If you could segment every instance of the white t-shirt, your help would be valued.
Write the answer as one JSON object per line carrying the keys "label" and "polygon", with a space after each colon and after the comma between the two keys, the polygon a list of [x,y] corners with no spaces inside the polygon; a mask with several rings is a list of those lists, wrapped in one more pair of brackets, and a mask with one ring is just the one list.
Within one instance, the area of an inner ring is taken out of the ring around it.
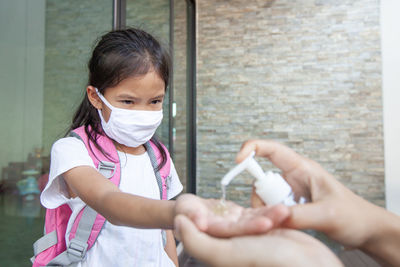
{"label": "white t-shirt", "polygon": [[[94,245],[87,253],[83,261],[77,265],[82,267],[105,266],[175,266],[164,250],[160,229],[139,229],[130,227],[116,226],[106,221]],[[52,209],[67,203],[72,209],[71,217],[75,218],[85,204],[79,197],[74,198],[70,197],[62,174],[72,168],[79,166],[90,166],[95,167],[83,142],[76,137],[66,137],[55,142],[51,151],[51,161],[49,181],[41,195],[41,202],[44,207]],[[140,155],[131,155],[118,151],[121,164],[121,178],[119,187],[121,191],[144,197],[155,199],[160,199],[159,189],[151,162],[147,152]],[[171,160],[171,170],[167,180],[167,198],[171,199],[181,192],[183,187],[179,179],[174,166]],[[69,234],[74,220],[70,220],[66,234],[66,240],[69,240]]]}

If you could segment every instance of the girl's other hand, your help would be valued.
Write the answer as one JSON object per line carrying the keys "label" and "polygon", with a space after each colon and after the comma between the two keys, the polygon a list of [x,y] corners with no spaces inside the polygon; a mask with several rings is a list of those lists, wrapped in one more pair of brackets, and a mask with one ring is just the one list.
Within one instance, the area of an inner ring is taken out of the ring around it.
{"label": "girl's other hand", "polygon": [[192,220],[199,230],[216,237],[228,237],[266,233],[276,226],[282,224],[284,220],[288,218],[289,214],[289,209],[282,205],[277,205],[273,207],[245,208],[238,205],[230,201],[224,201],[223,203],[218,199],[204,199],[192,194],[184,194],[179,197],[176,202],[175,211],[176,215],[181,214],[185,215]]}
{"label": "girl's other hand", "polygon": [[266,234],[235,237],[231,238],[220,238],[212,237],[205,233],[198,230],[196,226],[186,217],[182,215],[178,215],[175,219],[176,235],[182,242],[186,251],[194,257],[211,266],[297,266],[302,267],[321,266],[332,267],[343,266],[339,260],[324,244],[310,236],[300,231],[289,229],[274,229]]}

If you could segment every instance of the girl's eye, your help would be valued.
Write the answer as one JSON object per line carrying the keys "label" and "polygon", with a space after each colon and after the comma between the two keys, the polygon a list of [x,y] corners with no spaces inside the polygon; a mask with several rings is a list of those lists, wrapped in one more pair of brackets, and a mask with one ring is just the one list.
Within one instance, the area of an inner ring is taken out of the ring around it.
{"label": "girl's eye", "polygon": [[154,100],[150,103],[155,104],[162,103],[162,100],[156,99],[158,100]]}
{"label": "girl's eye", "polygon": [[135,103],[131,100],[121,100],[122,103],[125,104],[129,105]]}

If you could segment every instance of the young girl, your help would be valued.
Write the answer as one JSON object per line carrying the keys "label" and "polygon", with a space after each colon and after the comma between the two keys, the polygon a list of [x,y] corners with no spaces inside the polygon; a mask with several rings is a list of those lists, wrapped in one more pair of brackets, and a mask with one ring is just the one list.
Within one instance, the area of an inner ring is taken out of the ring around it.
{"label": "young girl", "polygon": [[[120,164],[121,178],[119,188],[97,171],[87,148],[82,140],[73,136],[63,138],[54,143],[51,153],[51,163],[49,181],[41,196],[41,202],[47,209],[54,209],[66,203],[72,209],[71,217],[76,217],[83,206],[88,205],[108,220],[103,226],[97,239],[78,266],[173,266],[178,264],[174,239],[171,230],[167,230],[165,246],[160,229],[169,229],[173,227],[174,202],[161,200],[154,169],[144,144],[150,140],[160,151],[162,159],[157,169],[161,169],[167,160],[167,150],[155,139],[154,134],[162,119],[162,106],[169,77],[169,61],[168,54],[152,36],[136,28],[109,32],[100,39],[89,62],[89,78],[86,94],[74,117],[70,131],[83,126],[86,134],[94,146],[108,156],[105,150],[98,141],[100,136],[105,136],[112,140],[117,150]],[[170,174],[166,181],[168,185],[167,198],[172,199],[183,189],[173,164],[171,163]],[[71,232],[72,223],[67,223],[66,236]]]}
{"label": "young girl", "polygon": [[94,50],[89,63],[89,80],[85,96],[75,115],[69,132],[71,136],[60,139],[52,146],[49,180],[41,196],[41,203],[47,208],[46,215],[45,235],[34,244],[33,266],[155,266],[171,266],[178,265],[175,243],[171,230],[162,231],[161,229],[172,229],[174,218],[177,214],[186,215],[203,231],[211,235],[222,237],[264,233],[279,223],[277,219],[282,218],[280,208],[245,209],[229,201],[225,202],[227,215],[221,216],[214,212],[221,204],[220,200],[205,200],[190,194],[181,195],[177,201],[165,201],[177,195],[183,188],[165,147],[153,137],[162,119],[162,106],[169,77],[169,55],[151,35],[136,29],[111,31],[102,37]]}

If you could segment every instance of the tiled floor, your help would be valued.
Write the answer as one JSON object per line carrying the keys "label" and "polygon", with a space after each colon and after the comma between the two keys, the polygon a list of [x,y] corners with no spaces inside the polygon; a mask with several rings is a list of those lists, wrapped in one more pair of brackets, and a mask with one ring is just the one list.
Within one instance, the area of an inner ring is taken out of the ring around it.
{"label": "tiled floor", "polygon": [[376,262],[376,261],[366,254],[362,252],[359,250],[350,250],[348,251],[342,251],[339,255],[339,257],[343,263],[346,267],[377,267],[382,266]]}
{"label": "tiled floor", "polygon": [[[359,250],[349,250],[347,251],[343,251],[338,255],[340,259],[343,263],[345,267],[380,267],[380,265],[370,257],[364,253]],[[183,252],[179,258],[179,263],[181,267],[206,267],[207,265],[198,261],[187,254]]]}
{"label": "tiled floor", "polygon": [[8,196],[0,195],[0,266],[21,267],[33,266],[29,258],[33,256],[33,243],[43,234],[44,216],[44,210],[40,208],[39,204],[33,202],[25,203],[19,200],[17,196]]}

